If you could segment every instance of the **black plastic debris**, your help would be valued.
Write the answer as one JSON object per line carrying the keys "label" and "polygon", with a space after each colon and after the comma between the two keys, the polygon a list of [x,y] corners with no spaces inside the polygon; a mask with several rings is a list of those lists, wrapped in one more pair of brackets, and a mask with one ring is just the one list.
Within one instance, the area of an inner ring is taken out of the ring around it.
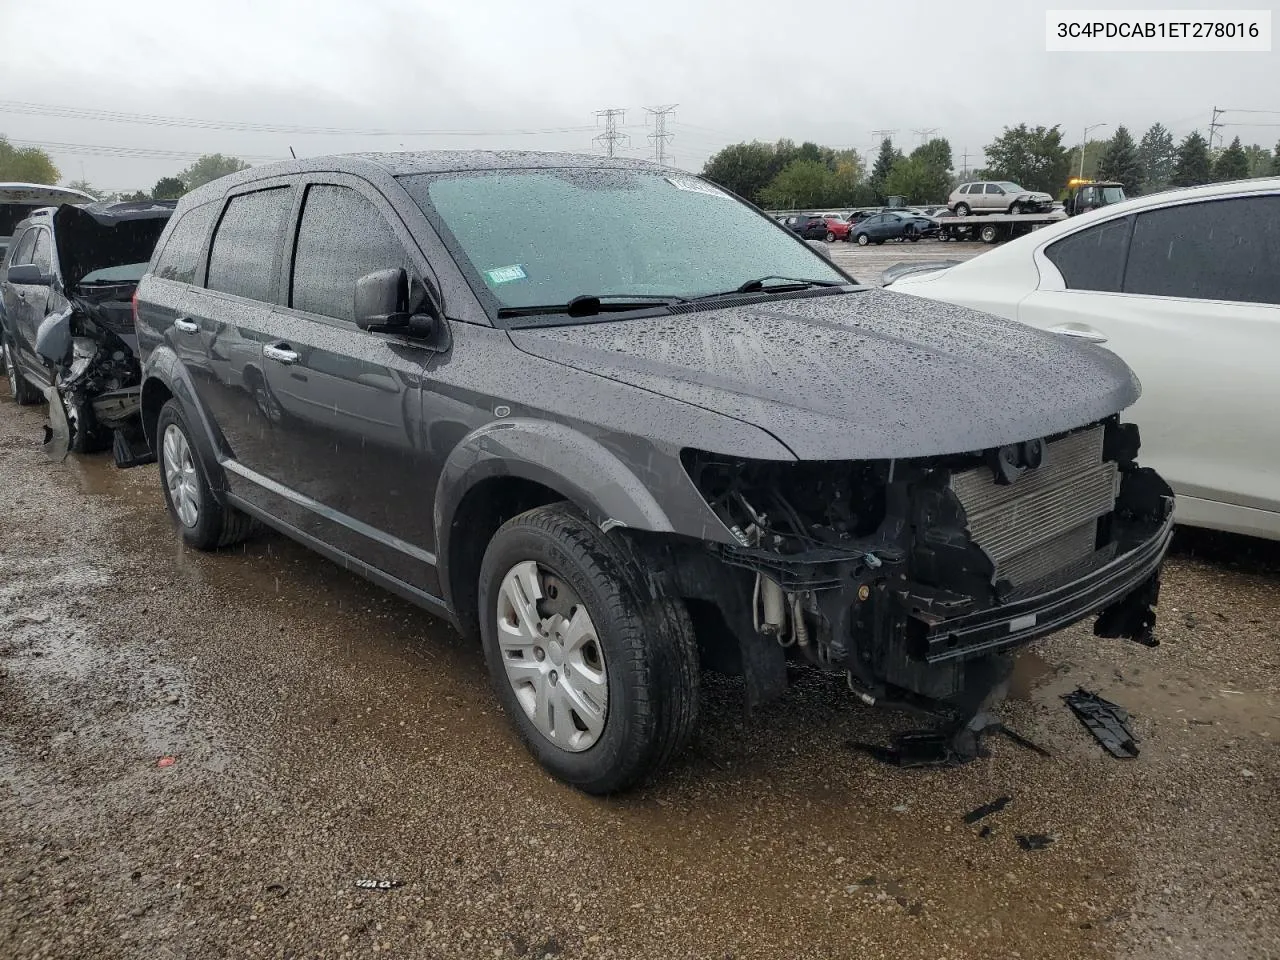
{"label": "black plastic debris", "polygon": [[1078,688],[1072,693],[1063,695],[1063,699],[1086,727],[1108,752],[1117,758],[1130,759],[1139,756],[1137,741],[1129,727],[1129,714],[1125,709],[1083,688]]}
{"label": "black plastic debris", "polygon": [[979,837],[985,839],[990,837],[993,831],[990,825],[984,825],[979,832]]}
{"label": "black plastic debris", "polygon": [[388,890],[397,888],[403,886],[403,881],[386,879],[379,880],[375,879],[358,879],[354,881],[354,886],[361,889],[378,890]]}
{"label": "black plastic debris", "polygon": [[1017,835],[1015,838],[1018,844],[1023,850],[1032,851],[1045,849],[1054,841],[1054,837],[1046,834],[1031,834],[1027,835]]}
{"label": "black plastic debris", "polygon": [[903,768],[957,766],[978,758],[990,756],[983,742],[987,735],[995,733],[1002,734],[1017,744],[1042,756],[1052,756],[1047,750],[1008,728],[991,713],[981,713],[966,721],[943,729],[909,731],[896,736],[891,746],[854,742],[847,744],[852,748],[868,754],[884,763]]}
{"label": "black plastic debris", "polygon": [[963,820],[965,824],[973,824],[992,814],[999,812],[1006,807],[1012,798],[1006,795],[985,804],[964,815]]}

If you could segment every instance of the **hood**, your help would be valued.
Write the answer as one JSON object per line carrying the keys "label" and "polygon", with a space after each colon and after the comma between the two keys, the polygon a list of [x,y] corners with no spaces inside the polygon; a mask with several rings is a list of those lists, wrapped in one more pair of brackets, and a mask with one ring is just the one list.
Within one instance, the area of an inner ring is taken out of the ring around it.
{"label": "hood", "polygon": [[976,451],[1073,429],[1115,413],[1133,403],[1141,392],[1136,378],[1118,357],[1106,350],[953,305],[876,289],[840,295],[760,302],[714,310],[546,328],[512,329],[510,338],[525,352],[707,409],[764,428],[802,459],[871,459],[913,457]]}
{"label": "hood", "polygon": [[82,278],[91,272],[108,267],[149,262],[158,239],[174,209],[175,202],[92,204],[82,206],[60,205],[53,216],[60,276],[65,290],[73,290]]}

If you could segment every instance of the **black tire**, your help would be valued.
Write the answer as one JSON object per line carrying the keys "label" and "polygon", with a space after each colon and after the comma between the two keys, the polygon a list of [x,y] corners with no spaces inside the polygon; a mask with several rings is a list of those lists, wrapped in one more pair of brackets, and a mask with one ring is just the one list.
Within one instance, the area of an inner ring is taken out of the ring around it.
{"label": "black tire", "polygon": [[957,217],[967,217],[971,211],[969,205],[962,202],[955,205],[954,212]]}
{"label": "black tire", "polygon": [[981,227],[979,234],[980,239],[985,243],[992,244],[996,242],[999,238],[999,231],[996,225],[992,224],[988,224]]}
{"label": "black tire", "polygon": [[1011,203],[1008,212],[1011,215],[1019,215],[1023,213],[1022,204],[1016,201]]}
{"label": "black tire", "polygon": [[11,352],[11,347],[7,336],[0,335],[0,342],[4,348],[4,360],[12,397],[17,404],[25,406],[41,402],[44,398],[43,394],[26,379]]}
{"label": "black tire", "polygon": [[[213,495],[208,479],[207,469],[192,438],[192,433],[177,401],[172,399],[163,404],[158,418],[154,443],[165,504],[184,541],[194,548],[207,551],[240,543],[253,533],[258,526],[254,519],[234,509],[220,504]],[[173,502],[166,478],[166,462],[164,439],[170,425],[180,431],[189,451],[194,469],[194,482],[198,492],[198,512],[194,523],[188,524],[181,519]]]}
{"label": "black tire", "polygon": [[827,243],[831,243],[835,242],[836,238],[835,234],[829,230],[824,238]]}
{"label": "black tire", "polygon": [[[481,567],[478,593],[482,641],[492,683],[500,703],[531,753],[553,776],[592,795],[620,791],[657,772],[686,745],[696,725],[699,694],[699,655],[690,620],[682,601],[666,592],[625,539],[604,534],[572,505],[561,503],[533,509],[506,522],[489,542]],[[539,731],[524,710],[506,673],[498,640],[497,611],[503,580],[516,565],[533,560],[540,569],[562,580],[580,599],[594,625],[607,671],[607,706],[603,728],[594,744],[577,753],[564,748]]]}
{"label": "black tire", "polygon": [[855,240],[859,246],[865,246],[871,241],[868,235],[864,233],[857,233]]}

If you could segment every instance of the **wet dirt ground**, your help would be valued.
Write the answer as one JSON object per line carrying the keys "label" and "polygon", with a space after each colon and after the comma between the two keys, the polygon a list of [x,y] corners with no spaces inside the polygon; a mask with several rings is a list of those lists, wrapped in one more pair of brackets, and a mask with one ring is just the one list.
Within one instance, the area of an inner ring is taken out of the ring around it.
{"label": "wet dirt ground", "polygon": [[[346,957],[917,958],[1267,957],[1280,955],[1277,810],[1280,756],[1280,548],[1249,539],[1183,534],[1167,567],[1158,650],[1094,638],[1073,628],[1024,652],[1004,716],[1010,726],[1052,752],[1048,759],[997,737],[990,757],[955,770],[895,771],[848,747],[849,740],[882,741],[912,720],[856,704],[839,681],[800,671],[787,698],[748,717],[736,683],[709,678],[695,745],[660,782],[618,798],[590,799],[553,782],[530,761],[495,708],[478,647],[409,605],[273,534],[217,555],[185,550],[164,515],[155,467],[117,472],[105,455],[49,464],[37,447],[41,408],[19,408],[0,394],[0,958]],[[1058,699],[1080,684],[1130,708],[1143,753],[1131,762],[1108,757]],[[963,823],[964,813],[1005,794],[1010,805],[976,825]],[[1055,839],[1045,850],[1023,851],[1014,837],[1041,832]],[[356,880],[395,880],[394,889],[359,890]]]}

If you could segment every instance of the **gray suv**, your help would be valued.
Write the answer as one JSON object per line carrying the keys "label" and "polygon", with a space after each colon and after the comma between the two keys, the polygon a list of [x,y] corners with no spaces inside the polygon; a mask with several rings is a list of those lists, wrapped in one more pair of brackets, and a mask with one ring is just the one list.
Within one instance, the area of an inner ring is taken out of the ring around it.
{"label": "gray suv", "polygon": [[[1140,393],[1132,373],[1109,351],[960,308],[862,287],[782,227],[707,181],[643,162],[548,154],[426,153],[310,159],[252,168],[184,196],[137,291],[136,322],[143,369],[142,426],[158,457],[164,498],[185,541],[200,549],[230,545],[265,523],[480,637],[498,698],[531,752],[555,775],[589,792],[617,791],[660,767],[688,741],[696,721],[702,668],[740,675],[752,705],[783,693],[791,662],[839,673],[864,703],[910,702],[935,712],[959,751],[974,747],[975,718],[1002,686],[1011,649],[1095,613],[1098,634],[1148,640],[1172,518],[1168,486],[1136,462],[1138,434],[1117,417]],[[734,242],[707,243],[708,221]]]}
{"label": "gray suv", "polygon": [[1012,215],[1047,212],[1053,208],[1053,198],[1048,193],[1027,190],[1018,184],[1006,181],[985,181],[961,184],[949,195],[947,207],[958,216],[966,216],[972,213],[1007,213]]}

